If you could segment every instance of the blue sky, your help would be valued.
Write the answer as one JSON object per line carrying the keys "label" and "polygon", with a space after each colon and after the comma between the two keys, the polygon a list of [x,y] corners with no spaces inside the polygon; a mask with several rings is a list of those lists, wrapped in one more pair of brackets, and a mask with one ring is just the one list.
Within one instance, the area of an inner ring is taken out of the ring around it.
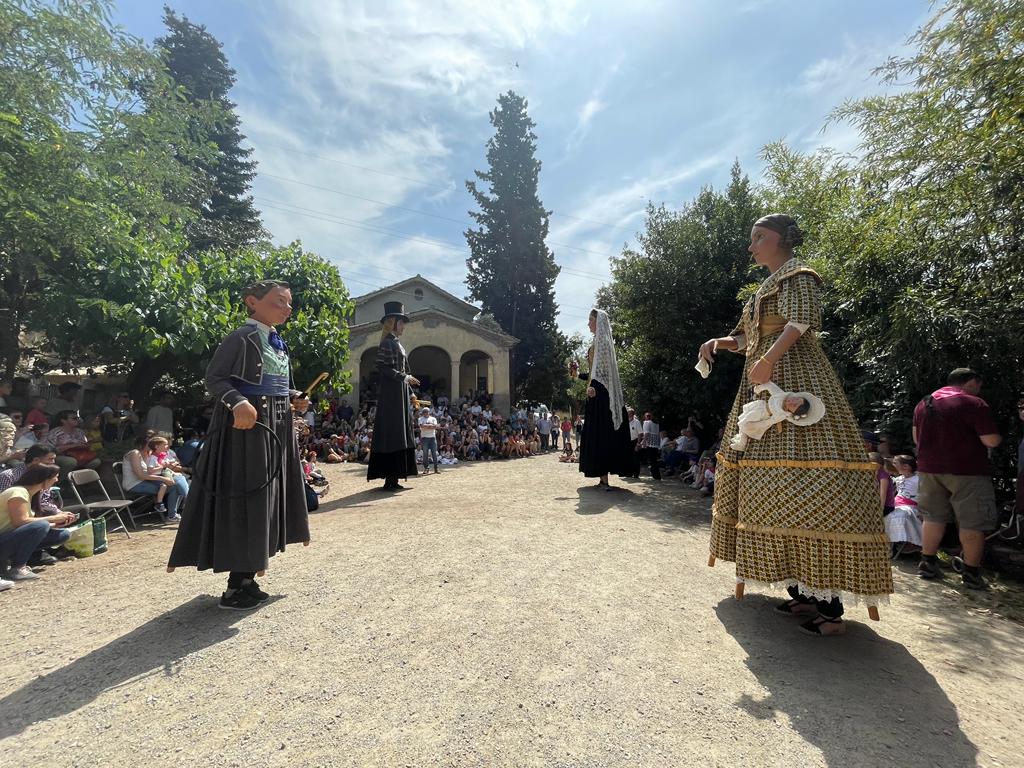
{"label": "blue sky", "polygon": [[[553,212],[549,244],[563,270],[556,284],[560,326],[567,332],[583,329],[595,290],[608,278],[610,257],[634,239],[648,201],[678,207],[706,185],[723,186],[735,158],[755,181],[760,178],[759,149],[779,138],[806,151],[822,144],[855,151],[857,135],[841,124],[821,133],[829,111],[843,101],[882,91],[871,71],[889,56],[905,51],[906,40],[930,14],[926,0],[687,0],[640,2],[541,0],[472,1],[356,0],[177,0],[171,5],[220,39],[239,80],[232,94],[260,168],[253,192],[276,243],[296,240],[335,262],[354,296],[419,273],[459,296],[465,296],[465,229],[472,204],[463,182],[484,165],[485,142],[492,132],[487,116],[498,94],[510,88],[526,96],[537,129],[541,200]],[[161,0],[121,0],[114,18],[129,31],[150,41],[161,33]]]}

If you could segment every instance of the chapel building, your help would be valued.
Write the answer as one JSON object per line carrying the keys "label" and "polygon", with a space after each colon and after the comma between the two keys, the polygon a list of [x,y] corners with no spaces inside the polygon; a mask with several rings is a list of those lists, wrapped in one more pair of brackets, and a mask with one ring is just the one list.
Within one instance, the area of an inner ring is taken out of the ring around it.
{"label": "chapel building", "polygon": [[400,340],[407,353],[412,374],[422,383],[418,390],[423,394],[447,395],[452,402],[471,391],[475,393],[486,391],[492,394],[494,409],[508,415],[511,404],[510,373],[510,350],[519,340],[480,320],[481,309],[449,293],[418,275],[354,299],[356,305],[349,329],[349,357],[344,370],[351,372],[352,393],[347,398],[355,408],[375,400],[378,380],[376,357],[385,302],[398,301],[404,304],[409,321]]}

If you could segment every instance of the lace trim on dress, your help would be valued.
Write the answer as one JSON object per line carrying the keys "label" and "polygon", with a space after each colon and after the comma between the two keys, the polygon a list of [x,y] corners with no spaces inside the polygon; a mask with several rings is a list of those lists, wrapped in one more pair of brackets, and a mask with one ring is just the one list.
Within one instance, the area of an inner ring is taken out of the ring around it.
{"label": "lace trim on dress", "polygon": [[814,600],[828,601],[837,598],[846,606],[851,605],[863,605],[870,607],[890,604],[890,599],[888,595],[863,595],[840,590],[824,589],[811,587],[796,579],[788,579],[769,583],[737,577],[735,582],[766,589],[787,589],[792,586],[796,587],[800,594]]}

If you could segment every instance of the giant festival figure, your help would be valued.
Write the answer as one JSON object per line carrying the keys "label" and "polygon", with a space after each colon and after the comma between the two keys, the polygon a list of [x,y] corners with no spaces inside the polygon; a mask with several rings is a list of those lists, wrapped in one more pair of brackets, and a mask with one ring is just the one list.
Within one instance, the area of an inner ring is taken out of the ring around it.
{"label": "giant festival figure", "polygon": [[729,336],[710,340],[701,346],[699,367],[706,373],[719,348],[745,355],[743,375],[724,433],[736,436],[744,407],[752,398],[769,398],[767,383],[772,382],[787,393],[808,393],[819,398],[824,408],[816,422],[800,427],[784,419],[739,451],[725,442],[719,455],[714,495],[710,565],[717,559],[736,562],[737,596],[742,597],[744,583],[787,586],[791,599],[777,606],[778,612],[807,619],[800,627],[816,636],[844,633],[843,600],[866,603],[872,618],[877,618],[877,606],[893,591],[888,544],[883,528],[881,503],[874,483],[875,465],[868,460],[857,424],[839,380],[822,349],[817,335],[821,328],[820,277],[792,253],[803,241],[803,234],[792,217],[775,213],[758,220],[752,228],[749,250],[755,262],[771,273],[745,305],[740,321]]}
{"label": "giant festival figure", "polygon": [[386,302],[381,320],[382,332],[376,362],[380,378],[376,413],[366,480],[385,479],[383,490],[391,492],[405,489],[398,480],[417,475],[412,407],[412,386],[418,386],[420,382],[409,372],[408,359],[404,348],[399,341],[408,319],[401,302]]}
{"label": "giant festival figure", "polygon": [[219,602],[221,609],[251,610],[270,597],[255,581],[255,576],[267,569],[270,558],[290,544],[310,542],[304,482],[293,421],[293,409],[303,413],[310,405],[304,394],[294,389],[288,350],[275,327],[285,322],[292,312],[292,295],[287,283],[265,279],[243,289],[243,299],[250,317],[246,324],[226,336],[216,350],[206,372],[206,387],[217,402],[206,440],[197,460],[194,483],[187,497],[168,565],[169,572],[182,565],[229,573],[227,587]]}
{"label": "giant festival figure", "polygon": [[594,341],[588,352],[589,371],[580,373],[578,361],[571,361],[569,368],[570,375],[588,382],[583,428],[579,450],[579,469],[587,478],[600,477],[597,487],[610,491],[609,474],[632,477],[638,470],[639,463],[630,434],[609,317],[604,310],[592,309],[589,316],[589,327],[594,336]]}

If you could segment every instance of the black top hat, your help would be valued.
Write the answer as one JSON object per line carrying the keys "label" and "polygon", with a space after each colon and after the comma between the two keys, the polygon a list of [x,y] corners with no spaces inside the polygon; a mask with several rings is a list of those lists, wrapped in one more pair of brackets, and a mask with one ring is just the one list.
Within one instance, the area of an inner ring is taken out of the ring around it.
{"label": "black top hat", "polygon": [[408,322],[409,318],[405,313],[403,302],[384,302],[384,315],[381,319],[382,324],[387,318],[392,317],[398,318]]}

